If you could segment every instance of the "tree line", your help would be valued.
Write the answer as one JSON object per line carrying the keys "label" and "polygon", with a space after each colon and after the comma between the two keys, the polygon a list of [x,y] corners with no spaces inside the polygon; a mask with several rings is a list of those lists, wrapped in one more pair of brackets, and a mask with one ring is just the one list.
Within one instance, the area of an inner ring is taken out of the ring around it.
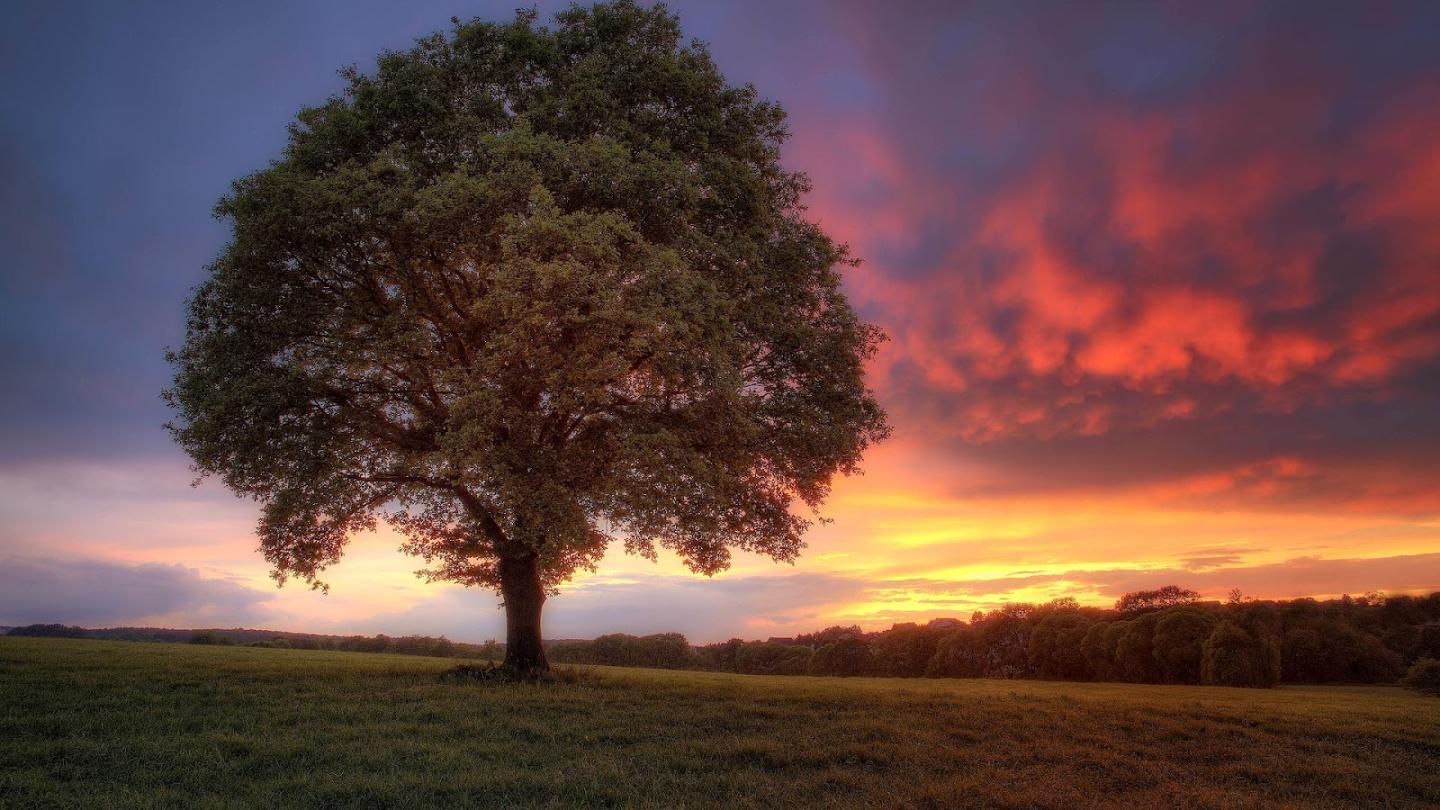
{"label": "tree line", "polygon": [[1370,595],[1322,601],[1306,598],[1284,601],[1258,601],[1234,593],[1227,602],[1202,602],[1194,591],[1170,586],[1123,595],[1113,609],[1080,606],[1072,597],[1041,604],[1011,604],[973,614],[969,621],[938,619],[925,624],[900,623],[883,632],[866,632],[857,626],[837,626],[791,638],[750,641],[739,639],[692,647],[676,632],[640,637],[614,633],[588,642],[567,642],[550,647],[552,660],[576,663],[694,669],[747,674],[910,677],[996,677],[1264,687],[1282,683],[1393,683],[1418,662],[1440,658],[1440,592],[1425,597]]}
{"label": "tree line", "polygon": [[[857,626],[836,626],[790,638],[748,641],[737,638],[695,647],[680,632],[640,636],[618,633],[587,640],[548,641],[547,654],[554,662],[777,675],[916,677],[989,677],[1266,687],[1281,683],[1394,683],[1409,671],[1406,683],[1428,691],[1440,691],[1440,592],[1424,596],[1370,594],[1336,599],[1252,600],[1234,591],[1227,602],[1201,601],[1195,591],[1168,586],[1124,595],[1112,609],[1083,606],[1068,596],[1042,604],[1012,603],[970,617],[894,624],[889,630],[868,633]],[[468,644],[430,636],[330,636],[257,630],[178,630],[154,628],[114,628],[98,630],[51,624],[12,628],[9,635],[75,637],[403,654],[497,660],[506,655],[503,643]]]}
{"label": "tree line", "polygon": [[181,643],[209,645],[349,652],[362,652],[497,660],[504,656],[504,646],[492,640],[479,644],[452,641],[446,637],[415,635],[393,637],[384,634],[343,636],[237,628],[225,629],[187,629],[127,627],[94,629],[58,624],[34,624],[9,629],[8,636],[84,638],[106,640]]}

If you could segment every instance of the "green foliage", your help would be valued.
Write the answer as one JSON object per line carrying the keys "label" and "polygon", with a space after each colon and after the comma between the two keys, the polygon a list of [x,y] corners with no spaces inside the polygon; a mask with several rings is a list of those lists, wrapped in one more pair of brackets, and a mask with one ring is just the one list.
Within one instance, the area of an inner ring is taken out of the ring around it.
{"label": "green foliage", "polygon": [[189,639],[189,644],[204,645],[233,645],[233,640],[227,636],[215,633],[211,631],[201,631],[191,635]]}
{"label": "green foliage", "polygon": [[1415,653],[1417,657],[1440,659],[1440,621],[1426,623],[1421,627],[1417,635],[1417,642],[1415,646]]}
{"label": "green foliage", "polygon": [[627,551],[651,557],[663,546],[706,575],[727,568],[732,546],[793,561],[810,520],[790,506],[820,507],[835,474],[855,471],[865,448],[887,434],[884,414],[863,381],[863,365],[882,339],[845,301],[837,269],[851,258],[803,214],[807,178],[780,165],[785,113],[748,86],[729,85],[701,44],[684,44],[673,15],[624,1],[560,12],[552,29],[522,11],[509,23],[461,22],[403,52],[383,53],[373,74],[348,71],[345,95],[300,112],[282,159],[237,183],[215,210],[233,226],[232,239],[189,304],[186,343],[174,354],[173,433],[200,471],[263,503],[260,544],[277,577],[310,581],[342,556],[348,536],[384,519],[407,537],[405,550],[426,560],[428,577],[502,589],[508,611],[531,611],[538,634],[539,594],[598,561],[613,537],[624,537]]}
{"label": "green foliage", "polygon": [[1279,679],[1279,654],[1273,642],[1248,632],[1229,619],[1221,622],[1210,635],[1203,648],[1202,679],[1205,684],[1227,686],[1252,687],[1272,687]]}
{"label": "green foliage", "polygon": [[814,648],[846,639],[863,638],[866,633],[857,625],[849,626],[832,626],[813,633],[801,634],[794,639],[796,643]]}
{"label": "green foliage", "polygon": [[918,677],[924,675],[928,664],[935,654],[940,634],[927,628],[921,627],[914,623],[895,624],[890,631],[879,634],[870,641],[876,674],[894,677]]}
{"label": "green foliage", "polygon": [[1432,658],[1423,658],[1413,664],[1401,682],[1406,688],[1432,695],[1440,695],[1440,661]]}
{"label": "green foliage", "polygon": [[1109,663],[1108,670],[1115,680],[1134,680],[1121,658],[1120,651],[1120,641],[1128,636],[1134,625],[1134,620],[1127,619],[1112,622],[1105,628],[1102,648],[1109,656]]}
{"label": "green foliage", "polygon": [[1092,625],[1091,620],[1074,609],[1050,614],[1040,620],[1030,635],[1029,642],[1029,657],[1031,669],[1040,677],[1076,680],[1084,680],[1089,676],[1090,670],[1084,648],[1084,641]]}
{"label": "green foliage", "polygon": [[1379,638],[1338,620],[1318,618],[1298,621],[1286,629],[1281,643],[1282,671],[1285,680],[1302,683],[1351,682],[1373,683],[1394,682],[1404,669],[1400,655],[1389,649]]}
{"label": "green foliage", "polygon": [[825,644],[816,649],[808,662],[807,670],[809,674],[848,677],[873,674],[875,667],[874,657],[869,645],[861,638],[843,638],[837,641]]}
{"label": "green foliage", "polygon": [[1166,683],[1185,684],[1196,684],[1201,682],[1204,647],[1216,624],[1216,617],[1210,612],[1193,608],[1177,608],[1161,612],[1155,624],[1153,639],[1153,653],[1157,663],[1160,678]]}
{"label": "green foliage", "polygon": [[657,634],[641,637],[619,633],[600,636],[591,641],[572,641],[558,642],[549,646],[546,653],[550,659],[559,662],[670,669],[688,668],[696,664],[694,654],[685,636],[678,633]]}
{"label": "green foliage", "polygon": [[1115,622],[1101,621],[1089,626],[1081,640],[1081,650],[1086,662],[1088,670],[1092,677],[1098,680],[1115,680],[1119,677],[1114,665],[1115,655],[1115,643],[1118,639],[1117,635],[1111,631],[1110,626]]}
{"label": "green foliage", "polygon": [[455,654],[455,645],[446,637],[410,636],[391,639],[386,651],[400,654],[419,655],[438,657],[448,657]]}
{"label": "green foliage", "polygon": [[741,645],[736,651],[732,671],[740,674],[763,675],[803,675],[808,673],[813,652],[809,647],[792,644],[772,643],[767,642]]}
{"label": "green foliage", "polygon": [[190,301],[185,344],[169,356],[177,375],[165,397],[178,416],[170,429],[199,471],[262,503],[261,546],[279,581],[298,576],[318,588],[354,533],[388,521],[426,564],[425,577],[499,589],[508,615],[506,664],[521,672],[544,672],[539,620],[544,598],[579,569],[593,569],[614,538],[648,559],[669,548],[694,571],[713,575],[729,566],[733,547],[791,562],[799,555],[813,517],[837,475],[855,472],[867,446],[887,435],[886,416],[864,384],[864,365],[884,336],[854,315],[837,271],[852,258],[804,215],[807,178],[779,164],[786,114],[747,86],[731,86],[699,43],[684,44],[674,15],[620,0],[559,12],[553,28],[522,11],[509,23],[461,22],[403,52],[383,53],[372,75],[348,70],[345,94],[299,114],[281,160],[237,182],[216,207],[234,235]]}
{"label": "green foliage", "polygon": [[1034,606],[1022,603],[1006,604],[971,621],[977,643],[984,652],[982,663],[985,675],[1010,678],[1025,676],[1029,661],[1029,636],[1035,612]]}
{"label": "green foliage", "polygon": [[1158,589],[1133,592],[1124,594],[1116,603],[1115,609],[1123,614],[1136,614],[1195,603],[1199,597],[1198,592],[1173,585],[1167,585]]}
{"label": "green foliage", "polygon": [[1124,631],[1117,634],[1115,646],[1115,664],[1123,680],[1140,683],[1155,683],[1161,680],[1154,642],[1154,633],[1157,621],[1156,614],[1150,613],[1125,622]]}
{"label": "green foliage", "polygon": [[927,677],[980,677],[987,674],[989,657],[983,647],[978,633],[972,626],[965,626],[946,633],[938,642],[935,654],[927,666],[926,673]]}

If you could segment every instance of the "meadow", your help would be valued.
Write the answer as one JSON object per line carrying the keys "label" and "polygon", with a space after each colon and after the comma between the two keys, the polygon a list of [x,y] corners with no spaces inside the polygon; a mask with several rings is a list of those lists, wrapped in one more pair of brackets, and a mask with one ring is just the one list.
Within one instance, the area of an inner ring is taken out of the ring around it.
{"label": "meadow", "polygon": [[396,655],[56,639],[0,638],[0,806],[7,807],[551,807],[1090,807],[1419,807],[1440,805],[1440,700],[1388,687],[1286,687],[1270,690],[1006,680],[908,680],[754,676],[594,667],[574,669],[561,682],[543,685],[445,681],[441,677],[456,661]]}

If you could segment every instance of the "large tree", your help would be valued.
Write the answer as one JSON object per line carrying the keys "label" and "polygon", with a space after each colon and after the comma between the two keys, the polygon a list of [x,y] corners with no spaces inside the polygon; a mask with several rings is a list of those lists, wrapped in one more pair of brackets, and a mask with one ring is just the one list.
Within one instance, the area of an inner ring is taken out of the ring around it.
{"label": "large tree", "polygon": [[319,574],[341,557],[349,535],[386,520],[406,537],[404,549],[427,562],[423,576],[498,589],[507,613],[506,667],[522,675],[545,671],[539,616],[546,596],[578,569],[593,568],[613,538],[646,558],[670,548],[693,570],[709,575],[727,567],[732,546],[792,562],[835,474],[853,472],[865,448],[887,432],[884,414],[864,382],[863,367],[882,335],[859,320],[841,292],[837,268],[852,260],[804,214],[805,177],[778,162],[786,123],[782,108],[724,80],[701,43],[683,44],[676,18],[664,10],[619,2],[565,11],[547,28],[525,11],[509,23],[461,22],[406,51],[383,53],[373,74],[347,69],[345,94],[299,114],[281,159],[237,182],[215,211],[233,224],[233,236],[189,302],[187,335],[167,398],[178,413],[171,430],[202,472],[261,502],[260,547],[279,581],[295,575],[320,588]]}

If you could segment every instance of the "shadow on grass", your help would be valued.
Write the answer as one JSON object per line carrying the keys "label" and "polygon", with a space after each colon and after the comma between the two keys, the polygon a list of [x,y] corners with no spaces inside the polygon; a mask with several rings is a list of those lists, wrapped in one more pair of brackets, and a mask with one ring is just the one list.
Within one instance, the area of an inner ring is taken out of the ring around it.
{"label": "shadow on grass", "polygon": [[462,664],[442,672],[439,677],[442,683],[465,684],[508,684],[521,683],[543,685],[565,685],[585,683],[592,683],[598,680],[594,674],[571,668],[553,668],[542,674],[520,672],[496,663]]}

